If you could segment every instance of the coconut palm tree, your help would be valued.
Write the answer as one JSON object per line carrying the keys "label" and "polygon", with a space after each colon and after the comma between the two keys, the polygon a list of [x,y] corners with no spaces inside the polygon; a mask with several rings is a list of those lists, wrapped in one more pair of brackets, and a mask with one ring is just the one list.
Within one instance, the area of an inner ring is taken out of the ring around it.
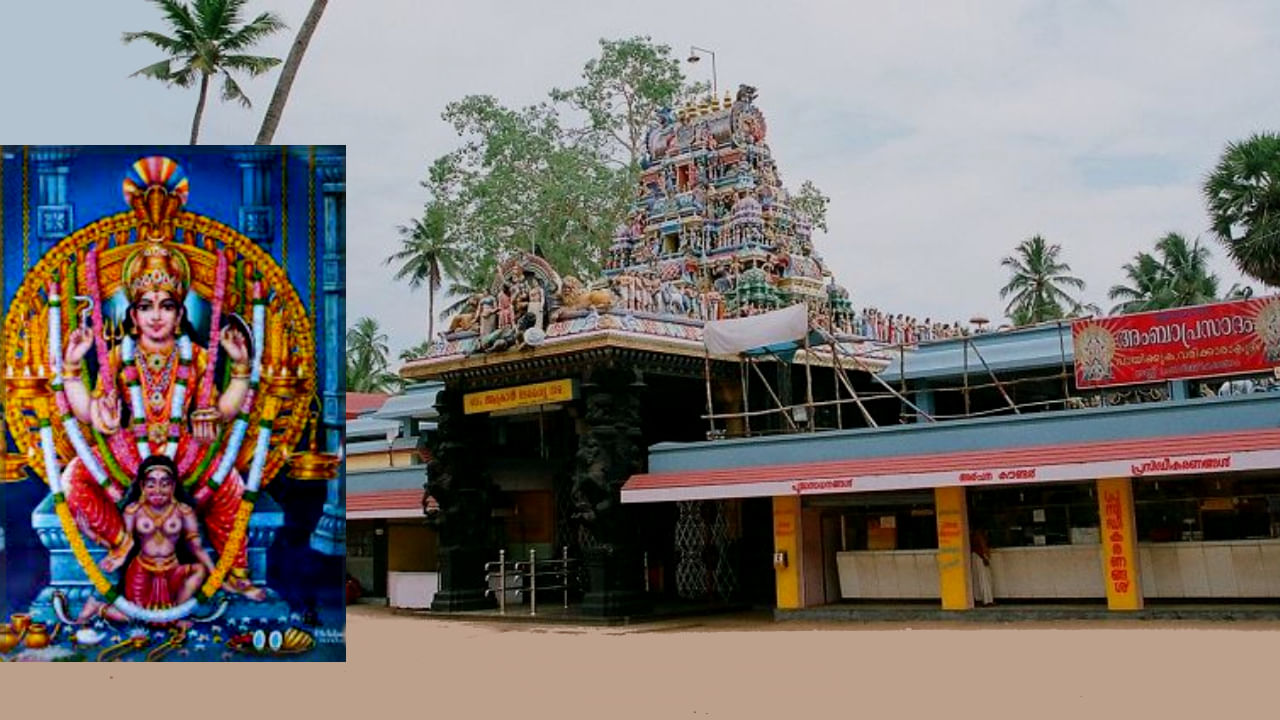
{"label": "coconut palm tree", "polygon": [[379,371],[353,363],[349,358],[347,364],[347,391],[352,392],[385,393],[393,393],[398,392],[402,385],[401,379],[395,374],[385,370]]}
{"label": "coconut palm tree", "polygon": [[1209,248],[1201,245],[1198,239],[1189,244],[1186,238],[1177,233],[1168,233],[1155,244],[1168,277],[1168,289],[1170,304],[1164,307],[1178,307],[1208,303],[1218,299],[1219,278],[1208,267],[1210,252]]}
{"label": "coconut palm tree", "polygon": [[399,384],[399,378],[388,371],[388,338],[383,332],[375,319],[366,316],[358,319],[353,327],[349,328],[346,335],[347,355],[347,386],[349,391],[358,392],[379,392],[395,389]]}
{"label": "coconut palm tree", "polygon": [[402,350],[399,355],[399,359],[403,362],[407,362],[419,358],[425,357],[428,353],[432,344],[432,340],[426,340],[419,344]]}
{"label": "coconut palm tree", "polygon": [[[1190,243],[1179,233],[1169,233],[1155,242],[1156,255],[1140,251],[1132,262],[1124,264],[1123,268],[1131,284],[1113,286],[1108,293],[1109,299],[1122,301],[1112,308],[1112,312],[1137,312],[1208,303],[1218,299],[1219,277],[1209,270],[1210,248],[1201,245],[1198,239]],[[1232,299],[1234,293],[1239,292],[1238,286],[1234,286],[1225,299]]]}
{"label": "coconut palm tree", "polygon": [[425,282],[428,289],[428,342],[434,335],[434,297],[445,276],[454,277],[459,271],[456,252],[453,247],[453,240],[446,232],[448,220],[444,207],[437,203],[428,203],[422,218],[413,220],[410,224],[399,226],[397,230],[401,240],[401,249],[384,260],[384,264],[401,263],[393,278],[397,280],[408,280],[410,287],[415,290]]}
{"label": "coconut palm tree", "polygon": [[1232,259],[1242,272],[1272,286],[1280,286],[1280,133],[1258,133],[1245,140],[1228,144],[1219,162],[1204,182],[1203,191],[1207,201],[1212,232],[1225,244]]}
{"label": "coconut palm tree", "polygon": [[1081,308],[1081,303],[1067,292],[1064,286],[1082,290],[1085,286],[1084,280],[1068,274],[1071,266],[1060,260],[1061,245],[1049,244],[1041,235],[1035,235],[1017,246],[1015,254],[1002,259],[1000,264],[1011,272],[1011,279],[999,292],[1001,298],[1011,297],[1005,312],[1016,325],[1031,324],[1064,317],[1070,309]]}
{"label": "coconut palm tree", "polygon": [[1110,309],[1112,314],[1138,312],[1167,307],[1168,279],[1166,269],[1156,257],[1147,252],[1139,252],[1132,261],[1122,266],[1129,285],[1120,284],[1112,286],[1108,292],[1108,299],[1121,301]]}
{"label": "coconut palm tree", "polygon": [[239,102],[247,108],[252,104],[233,77],[232,72],[245,72],[251,77],[260,75],[282,62],[277,58],[244,54],[260,41],[286,26],[278,16],[269,12],[262,13],[248,23],[241,24],[241,13],[247,0],[195,0],[191,5],[177,0],[152,0],[165,16],[172,35],[149,31],[123,33],[123,41],[127,44],[137,40],[146,40],[168,55],[166,59],[144,67],[131,75],[154,78],[186,89],[199,82],[199,96],[192,124],[190,143],[196,145],[211,77],[222,75],[221,98]]}
{"label": "coconut palm tree", "polygon": [[308,48],[310,40],[327,5],[327,0],[313,0],[311,7],[299,30],[296,38],[285,61],[273,95],[267,109],[255,143],[259,145],[270,145],[280,120],[303,56]]}

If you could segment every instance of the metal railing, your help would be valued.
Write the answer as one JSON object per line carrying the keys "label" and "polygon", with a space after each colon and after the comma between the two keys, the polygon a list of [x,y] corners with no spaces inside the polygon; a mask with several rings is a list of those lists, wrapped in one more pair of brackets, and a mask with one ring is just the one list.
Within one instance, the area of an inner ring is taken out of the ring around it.
{"label": "metal railing", "polygon": [[[538,560],[535,548],[529,548],[529,561],[507,562],[505,550],[500,550],[498,561],[485,563],[487,589],[486,597],[496,592],[500,614],[506,614],[508,580],[514,580],[516,598],[529,597],[530,616],[537,615],[537,592],[562,591],[563,607],[568,609],[571,592],[579,590],[582,586],[579,560],[569,557],[568,547],[564,546],[560,558]],[[495,577],[497,588],[493,587]]]}

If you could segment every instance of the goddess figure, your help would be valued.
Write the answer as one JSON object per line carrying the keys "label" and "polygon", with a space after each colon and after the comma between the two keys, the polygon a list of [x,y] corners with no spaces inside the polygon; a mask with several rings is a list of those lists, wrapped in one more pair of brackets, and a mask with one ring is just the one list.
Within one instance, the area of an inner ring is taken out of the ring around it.
{"label": "goddess figure", "polygon": [[[162,609],[178,605],[193,597],[208,575],[214,571],[214,562],[201,543],[196,515],[191,506],[175,498],[178,470],[173,460],[164,455],[153,455],[140,464],[136,481],[140,487],[139,498],[127,505],[123,513],[124,532],[131,537],[136,536],[141,547],[125,571],[124,596],[141,608]],[[99,613],[113,621],[127,621],[128,617],[113,606],[91,599],[81,611],[78,621],[84,623]],[[198,563],[179,563],[177,552],[179,544],[185,544]],[[116,570],[126,559],[111,554],[101,564],[106,571]]]}
{"label": "goddess figure", "polygon": [[[119,344],[107,355],[107,367],[99,368],[98,391],[92,394],[80,378],[81,363],[95,343],[92,330],[78,326],[68,337],[64,354],[64,380],[68,404],[74,416],[106,437],[122,432],[121,399],[116,390],[102,392],[103,378],[115,377],[115,387],[128,388],[136,409],[139,389],[144,416],[129,418],[129,430],[139,444],[145,441],[151,452],[140,455],[163,455],[169,447],[181,473],[194,472],[195,461],[217,437],[216,425],[232,422],[248,394],[251,374],[251,356],[245,331],[233,325],[221,331],[219,344],[231,367],[230,381],[219,395],[205,371],[210,361],[205,349],[190,340],[192,329],[183,307],[192,274],[182,251],[168,248],[162,228],[148,227],[147,241],[124,262],[123,281],[129,303],[125,328],[135,341],[134,362],[126,363]],[[110,551],[101,564],[107,571],[120,567],[135,543],[130,526],[118,509],[126,490],[113,482],[100,486],[78,456],[67,465],[62,477],[68,505],[82,532]],[[232,531],[245,483],[233,467],[216,490],[208,486],[221,458],[216,455],[193,484],[196,510],[204,522],[214,548],[220,555]],[[249,582],[246,548],[243,544],[222,587],[253,600],[262,600],[266,593]],[[192,411],[193,399],[217,395],[216,408]],[[101,464],[102,460],[98,447],[90,449]]]}

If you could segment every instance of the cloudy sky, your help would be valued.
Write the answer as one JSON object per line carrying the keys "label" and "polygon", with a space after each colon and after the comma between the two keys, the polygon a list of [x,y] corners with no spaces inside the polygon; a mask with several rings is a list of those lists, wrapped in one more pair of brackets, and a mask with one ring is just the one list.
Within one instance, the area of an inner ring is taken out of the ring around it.
{"label": "cloudy sky", "polygon": [[[348,318],[375,315],[390,335],[393,354],[424,339],[427,296],[392,282],[381,260],[397,247],[395,227],[418,215],[426,196],[419,184],[431,160],[455,147],[458,139],[439,117],[446,103],[469,93],[490,93],[511,106],[537,102],[551,87],[572,85],[602,37],[650,36],[684,56],[692,43],[715,51],[721,91],[746,83],[756,86],[783,179],[793,188],[811,178],[831,197],[830,230],[818,247],[857,303],[937,319],[1002,318],[1000,258],[1033,233],[1060,244],[1075,273],[1089,282],[1084,299],[1107,307],[1106,288],[1122,280],[1120,265],[1170,230],[1211,242],[1224,289],[1241,278],[1209,236],[1199,185],[1228,141],[1280,126],[1275,68],[1280,67],[1280,3],[1258,2],[801,2],[758,4],[739,0],[519,3],[331,0],[308,54],[275,141],[286,144],[339,143],[348,145]],[[128,74],[160,58],[152,48],[120,44],[123,30],[162,29],[158,14],[148,3],[120,2],[26,3],[6,9],[0,64],[4,93],[0,124],[2,143],[185,143],[196,96]],[[256,109],[211,102],[200,140],[210,143],[251,143],[276,77],[243,83]],[[309,0],[250,0],[250,11],[276,10],[296,29]],[[285,57],[293,29],[261,47],[262,53]],[[710,80],[709,62],[685,67],[692,79]]]}

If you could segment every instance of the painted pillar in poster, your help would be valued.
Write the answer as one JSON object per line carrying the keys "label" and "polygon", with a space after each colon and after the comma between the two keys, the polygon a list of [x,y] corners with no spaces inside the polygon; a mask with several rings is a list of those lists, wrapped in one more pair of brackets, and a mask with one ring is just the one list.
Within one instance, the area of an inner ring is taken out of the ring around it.
{"label": "painted pillar in poster", "polygon": [[942,606],[943,610],[968,610],[973,608],[973,596],[970,563],[969,528],[965,488],[961,487],[935,487],[935,512],[938,544],[937,559]]}
{"label": "painted pillar in poster", "polygon": [[1139,610],[1143,608],[1143,597],[1140,585],[1138,557],[1136,543],[1136,527],[1131,479],[1127,477],[1101,479],[1097,480],[1097,494],[1101,527],[1101,556],[1103,577],[1109,610]]}
{"label": "painted pillar in poster", "polygon": [[777,605],[778,609],[794,609],[802,607],[800,565],[800,532],[801,512],[799,496],[774,496],[773,501],[773,520]]}

